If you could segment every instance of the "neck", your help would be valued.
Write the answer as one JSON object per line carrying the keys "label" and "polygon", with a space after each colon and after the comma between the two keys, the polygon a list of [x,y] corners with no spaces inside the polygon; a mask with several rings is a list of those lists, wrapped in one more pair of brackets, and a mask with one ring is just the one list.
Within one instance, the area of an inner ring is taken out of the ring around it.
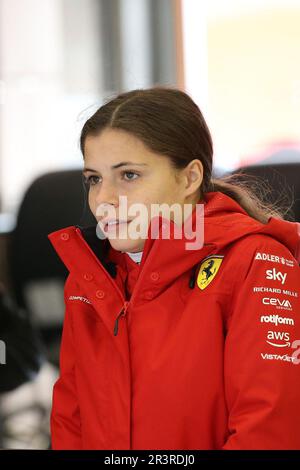
{"label": "neck", "polygon": [[140,264],[143,252],[142,251],[140,252],[136,252],[130,253],[132,252],[126,252],[126,253],[132,260],[138,264]]}

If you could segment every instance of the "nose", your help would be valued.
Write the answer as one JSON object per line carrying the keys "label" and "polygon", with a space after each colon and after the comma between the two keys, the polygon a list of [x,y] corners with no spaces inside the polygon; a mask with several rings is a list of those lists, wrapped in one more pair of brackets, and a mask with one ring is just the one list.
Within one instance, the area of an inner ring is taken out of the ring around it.
{"label": "nose", "polygon": [[116,190],[113,186],[113,185],[107,182],[102,182],[96,194],[95,199],[96,209],[101,210],[100,211],[108,208],[112,206],[117,207],[119,203],[118,195]]}

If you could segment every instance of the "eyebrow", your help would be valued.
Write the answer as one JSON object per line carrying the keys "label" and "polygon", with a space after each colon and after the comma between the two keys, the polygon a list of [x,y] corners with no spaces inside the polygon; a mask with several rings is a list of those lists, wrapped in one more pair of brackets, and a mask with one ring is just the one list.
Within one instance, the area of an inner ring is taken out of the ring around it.
{"label": "eyebrow", "polygon": [[[116,169],[121,167],[124,166],[132,165],[137,166],[147,166],[147,164],[145,163],[126,162],[125,162],[121,162],[115,165],[111,166],[111,169]],[[97,172],[97,170],[92,169],[88,168],[84,168],[83,171],[83,173],[88,172],[86,171]]]}

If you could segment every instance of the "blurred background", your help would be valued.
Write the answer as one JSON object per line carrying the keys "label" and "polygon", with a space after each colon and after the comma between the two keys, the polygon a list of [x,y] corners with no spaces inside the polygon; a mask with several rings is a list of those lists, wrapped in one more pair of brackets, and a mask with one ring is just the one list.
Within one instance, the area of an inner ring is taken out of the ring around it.
{"label": "blurred background", "polygon": [[161,84],[175,86],[188,92],[202,110],[212,133],[215,151],[214,172],[217,176],[241,170],[267,181],[274,188],[273,201],[284,196],[291,200],[288,220],[300,220],[300,0],[80,0],[0,0],[0,368],[0,448],[49,448],[49,413],[51,405],[52,386],[58,375],[59,346],[64,312],[63,289],[66,272],[47,239],[47,233],[65,226],[90,223],[91,215],[85,206],[80,173],[82,158],[79,149],[79,133],[86,119],[107,99],[122,91]]}

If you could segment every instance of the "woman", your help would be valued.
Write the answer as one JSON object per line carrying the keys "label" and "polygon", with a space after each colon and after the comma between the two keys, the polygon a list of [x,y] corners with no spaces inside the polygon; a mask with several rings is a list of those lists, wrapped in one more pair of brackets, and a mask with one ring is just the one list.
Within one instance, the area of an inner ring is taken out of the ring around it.
{"label": "woman", "polygon": [[[227,180],[212,180],[212,139],[201,112],[188,95],[176,89],[157,87],[123,93],[104,105],[85,123],[81,135],[81,148],[84,159],[84,176],[89,188],[89,205],[98,223],[98,228],[67,227],[48,236],[70,273],[65,284],[66,313],[61,348],[61,374],[54,388],[52,418],[52,448],[57,449],[291,449],[300,448],[299,368],[300,321],[299,315],[299,224],[284,221],[277,212],[266,208],[246,189]],[[189,223],[195,238],[203,232],[203,217],[198,208],[204,208],[204,239],[190,247],[192,233],[182,230],[182,237],[178,237],[178,229]],[[189,208],[184,217],[167,211],[175,203],[180,209]],[[151,216],[153,204],[165,204],[159,216]],[[138,203],[144,208],[137,217],[131,209]],[[166,226],[171,232],[163,237]]]}

